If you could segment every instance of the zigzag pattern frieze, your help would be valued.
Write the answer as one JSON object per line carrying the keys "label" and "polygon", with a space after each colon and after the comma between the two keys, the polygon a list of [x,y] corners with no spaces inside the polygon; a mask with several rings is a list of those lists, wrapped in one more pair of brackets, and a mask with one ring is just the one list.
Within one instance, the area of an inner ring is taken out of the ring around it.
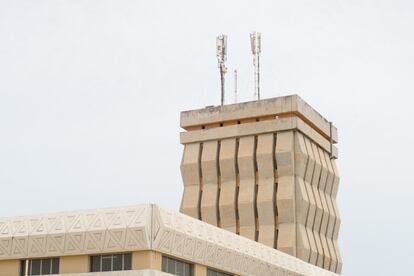
{"label": "zigzag pattern frieze", "polygon": [[50,215],[0,219],[0,259],[11,259],[15,258],[55,256],[85,254],[103,252],[115,252],[150,248],[149,238],[150,232],[148,228],[150,219],[150,205],[137,206],[113,209],[102,209],[65,213],[59,213]]}

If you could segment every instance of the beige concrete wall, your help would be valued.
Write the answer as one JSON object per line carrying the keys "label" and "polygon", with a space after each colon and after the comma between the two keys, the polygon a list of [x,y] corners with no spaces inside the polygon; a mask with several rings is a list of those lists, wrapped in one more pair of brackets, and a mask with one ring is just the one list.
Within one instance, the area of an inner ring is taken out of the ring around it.
{"label": "beige concrete wall", "polygon": [[329,188],[327,188],[331,205],[334,218],[331,223],[328,224],[328,228],[327,233],[328,238],[332,239],[334,250],[333,250],[336,257],[336,261],[331,266],[331,270],[339,272],[342,270],[342,263],[337,242],[339,230],[340,223],[341,223],[339,211],[338,212],[336,201],[336,197],[339,181],[339,177],[335,161],[334,159],[330,159],[328,163],[328,170],[331,177],[331,184]]}
{"label": "beige concrete wall", "polygon": [[309,178],[313,169],[313,162],[309,158],[306,149],[304,137],[299,133],[295,133],[295,143],[294,147],[295,151],[295,171],[296,201],[297,211],[296,215],[297,229],[297,257],[307,262],[316,263],[316,257],[317,257],[315,241],[311,230],[307,225],[309,219],[309,215],[316,209],[314,199],[311,193]]}
{"label": "beige concrete wall", "polygon": [[[297,222],[299,229],[298,234],[303,244],[297,247],[302,249],[298,257],[313,264],[338,273],[341,271],[341,262],[338,249],[335,244],[337,239],[334,234],[335,225],[339,224],[339,218],[335,212],[334,204],[335,200],[332,195],[332,187],[335,181],[338,182],[339,178],[335,180],[334,171],[332,164],[336,161],[330,159],[328,153],[302,134],[296,132],[295,141],[295,158],[297,200],[303,203],[297,205]],[[306,243],[309,243],[309,257],[307,254],[307,247]],[[306,236],[301,232],[306,232]]]}
{"label": "beige concrete wall", "polygon": [[203,265],[198,264],[194,264],[194,276],[207,276],[207,267]]}
{"label": "beige concrete wall", "polygon": [[3,260],[1,261],[0,262],[0,275],[9,276],[19,276],[20,274],[20,260]]}
{"label": "beige concrete wall", "polygon": [[60,273],[78,273],[89,272],[89,255],[79,255],[77,256],[66,256],[60,257]]}
{"label": "beige concrete wall", "polygon": [[149,250],[144,250],[146,251],[141,251],[133,252],[132,259],[132,269],[134,270],[149,269],[161,270],[162,266],[162,254],[158,252]]}
{"label": "beige concrete wall", "polygon": [[[316,265],[320,256],[319,250],[320,248],[320,244],[313,229],[313,228],[318,207],[317,206],[317,200],[315,196],[315,190],[312,186],[312,181],[317,178],[316,174],[318,170],[316,167],[316,162],[313,156],[313,151],[308,151],[312,149],[311,142],[305,137],[299,133],[296,133],[295,140],[296,145],[295,149],[297,160],[295,160],[297,165],[295,168],[296,170],[297,184],[303,184],[303,196],[309,204],[306,206],[298,206],[298,214],[303,214],[304,219],[296,221],[301,229],[304,227],[308,240],[310,252],[309,257],[301,256],[297,256],[302,259]],[[304,163],[304,166],[299,166],[300,163]],[[307,240],[304,236],[303,240]]]}

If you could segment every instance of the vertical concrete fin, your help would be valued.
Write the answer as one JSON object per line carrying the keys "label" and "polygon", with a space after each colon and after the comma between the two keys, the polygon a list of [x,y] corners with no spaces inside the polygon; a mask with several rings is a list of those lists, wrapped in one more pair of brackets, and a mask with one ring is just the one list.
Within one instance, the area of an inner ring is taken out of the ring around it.
{"label": "vertical concrete fin", "polygon": [[322,245],[324,249],[324,257],[323,268],[327,269],[329,270],[333,258],[332,249],[333,249],[329,243],[326,235],[326,231],[328,223],[330,216],[330,212],[328,204],[327,195],[325,192],[327,181],[328,175],[328,171],[325,157],[324,156],[324,150],[318,146],[318,152],[320,161],[322,165],[321,174],[319,185],[319,193],[321,198],[323,210],[322,220],[318,230],[320,234],[322,241]]}
{"label": "vertical concrete fin", "polygon": [[342,269],[342,260],[339,251],[338,243],[337,242],[341,221],[339,212],[337,206],[336,201],[336,197],[338,189],[339,183],[339,174],[336,166],[336,162],[335,159],[329,159],[332,171],[333,176],[332,187],[330,195],[331,195],[332,204],[335,215],[335,221],[334,226],[332,230],[331,236],[333,240],[333,243],[338,262],[337,263],[335,270],[331,270],[337,273],[340,273]]}
{"label": "vertical concrete fin", "polygon": [[311,253],[314,249],[314,243],[310,243],[309,237],[306,226],[306,222],[309,214],[310,202],[306,186],[309,184],[304,181],[304,179],[308,169],[308,162],[309,160],[307,152],[303,135],[299,132],[295,132],[295,174],[296,196],[296,212],[297,234],[297,257],[309,263],[311,257]]}
{"label": "vertical concrete fin", "polygon": [[275,145],[275,138],[273,133],[259,135],[258,138],[256,156],[258,171],[258,186],[257,199],[258,221],[259,228],[258,235],[258,241],[273,248],[275,242],[275,230],[276,232],[275,217],[274,198],[276,193],[275,188],[275,175],[274,177],[275,169],[274,159]]}
{"label": "vertical concrete fin", "polygon": [[237,159],[239,175],[239,184],[238,205],[240,224],[240,235],[253,240],[255,239],[255,207],[254,203],[255,197],[255,169],[254,158],[255,136],[247,136],[245,137],[241,137],[239,141],[239,147]]}
{"label": "vertical concrete fin", "polygon": [[312,225],[312,229],[315,239],[317,248],[318,256],[316,265],[322,267],[324,258],[324,250],[322,244],[322,240],[318,229],[320,225],[322,218],[323,210],[320,195],[318,190],[321,173],[321,163],[318,157],[319,155],[317,151],[317,147],[314,142],[310,141],[309,153],[313,160],[315,160],[315,165],[312,179],[311,184],[312,192],[315,199],[316,207],[315,217]]}
{"label": "vertical concrete fin", "polygon": [[236,194],[237,186],[236,179],[237,175],[236,166],[236,150],[237,142],[235,138],[221,140],[219,159],[221,185],[221,189],[219,201],[219,206],[221,222],[221,227],[231,232],[235,233],[237,232],[236,221]]}
{"label": "vertical concrete fin", "polygon": [[199,202],[201,189],[200,161],[202,144],[198,143],[185,144],[184,151],[182,161],[180,168],[183,181],[184,185],[184,190],[180,210],[184,214],[200,219],[199,214]]}
{"label": "vertical concrete fin", "polygon": [[294,172],[295,174],[294,158],[294,131],[278,132],[277,134],[276,153],[276,160],[278,171],[278,189],[276,202],[278,207],[278,240],[277,242],[279,250],[291,255],[296,256],[296,228],[295,224],[296,220],[295,213],[295,179]]}
{"label": "vertical concrete fin", "polygon": [[333,194],[333,190],[335,185],[339,182],[339,178],[333,166],[334,160],[330,158],[328,154],[324,154],[326,164],[327,164],[328,175],[325,190],[327,197],[327,201],[328,207],[330,211],[330,217],[326,231],[326,235],[328,243],[332,249],[332,259],[330,269],[333,272],[341,271],[342,263],[337,243],[337,238],[335,238],[335,231],[339,231],[340,219],[339,214],[336,205],[336,200]]}
{"label": "vertical concrete fin", "polygon": [[217,210],[218,202],[219,183],[218,172],[218,155],[219,145],[218,141],[208,141],[203,144],[203,150],[201,158],[201,166],[203,186],[203,191],[201,199],[201,216],[204,221],[215,226],[218,226],[218,208]]}
{"label": "vertical concrete fin", "polygon": [[313,153],[311,142],[308,138],[304,137],[304,141],[306,153],[308,157],[308,163],[304,181],[305,181],[305,187],[309,200],[310,204],[306,221],[305,225],[307,234],[309,238],[310,243],[311,251],[309,262],[315,265],[317,264],[318,256],[318,245],[316,236],[313,230],[313,225],[316,217],[317,205],[316,200],[312,186],[312,182],[314,178],[314,174],[316,165],[316,162]]}

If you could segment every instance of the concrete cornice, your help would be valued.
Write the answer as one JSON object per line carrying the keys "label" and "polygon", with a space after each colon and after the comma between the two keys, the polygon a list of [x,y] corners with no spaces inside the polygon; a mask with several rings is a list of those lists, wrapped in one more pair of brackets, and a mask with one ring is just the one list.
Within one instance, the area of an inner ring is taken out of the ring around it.
{"label": "concrete cornice", "polygon": [[329,140],[327,140],[319,133],[312,128],[299,117],[294,116],[290,117],[242,124],[230,125],[230,126],[207,129],[196,130],[180,133],[180,142],[184,144],[209,141],[214,140],[232,138],[262,134],[293,130],[298,130],[321,147],[331,155],[336,158],[338,157],[338,151],[336,146],[330,144]]}
{"label": "concrete cornice", "polygon": [[337,129],[325,118],[297,95],[290,95],[285,96],[255,101],[219,106],[212,106],[200,109],[185,111],[181,112],[180,121],[181,128],[188,130],[197,126],[208,125],[220,123],[224,123],[236,120],[250,119],[271,116],[281,116],[291,114],[299,117],[328,140],[332,139],[333,144],[338,142]]}
{"label": "concrete cornice", "polygon": [[128,207],[91,210],[0,219],[0,260],[90,254],[113,252],[122,252],[146,250],[153,250],[192,262],[201,264],[240,275],[338,275],[309,264],[282,252],[208,224],[177,212],[164,209],[154,205],[148,204]]}

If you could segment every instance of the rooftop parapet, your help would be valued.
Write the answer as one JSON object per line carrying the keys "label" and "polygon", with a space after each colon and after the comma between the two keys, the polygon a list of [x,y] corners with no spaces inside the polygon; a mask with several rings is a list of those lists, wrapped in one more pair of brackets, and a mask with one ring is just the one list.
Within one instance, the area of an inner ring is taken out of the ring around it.
{"label": "rooftop parapet", "polygon": [[221,125],[228,125],[242,120],[249,121],[250,119],[261,120],[277,117],[281,118],[286,117],[296,116],[300,118],[321,135],[328,140],[332,139],[332,143],[338,143],[338,138],[337,129],[326,119],[302,99],[297,95],[291,95],[280,97],[267,99],[258,101],[254,101],[220,106],[212,106],[199,109],[181,112],[181,117],[180,124],[182,128],[188,131],[204,128],[208,128],[217,127]]}

